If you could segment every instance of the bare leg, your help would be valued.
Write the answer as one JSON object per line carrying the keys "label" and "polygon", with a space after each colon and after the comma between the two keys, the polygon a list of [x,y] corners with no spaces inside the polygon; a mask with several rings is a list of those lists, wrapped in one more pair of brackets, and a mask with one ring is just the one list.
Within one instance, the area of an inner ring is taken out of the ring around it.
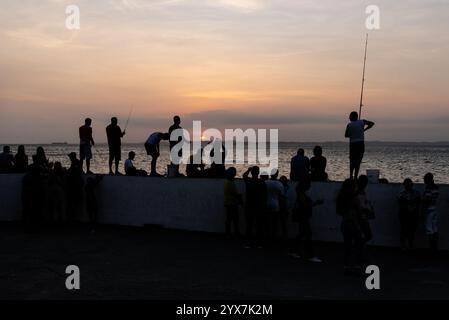
{"label": "bare leg", "polygon": [[115,160],[115,172],[116,174],[119,173],[119,164],[120,160],[116,159]]}
{"label": "bare leg", "polygon": [[112,167],[113,159],[110,155],[109,160],[109,173],[112,174],[113,174]]}
{"label": "bare leg", "polygon": [[151,165],[151,169],[150,174],[154,174],[158,173],[156,171],[156,167],[157,163],[158,155],[154,155],[153,157],[152,155]]}
{"label": "bare leg", "polygon": [[354,176],[355,174],[354,179],[357,179],[359,174],[360,167],[360,163],[357,163],[355,166],[355,171]]}
{"label": "bare leg", "polygon": [[90,172],[90,159],[86,159],[86,173]]}

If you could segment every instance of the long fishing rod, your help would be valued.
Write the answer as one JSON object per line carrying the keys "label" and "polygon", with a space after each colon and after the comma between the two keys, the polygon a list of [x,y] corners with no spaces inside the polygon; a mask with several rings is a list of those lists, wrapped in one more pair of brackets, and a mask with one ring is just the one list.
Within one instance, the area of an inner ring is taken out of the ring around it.
{"label": "long fishing rod", "polygon": [[361,92],[359,110],[359,119],[361,119],[362,110],[363,104],[363,96],[364,92],[365,74],[366,62],[367,54],[368,38],[368,34],[367,32],[366,37],[365,47],[364,60],[363,66],[362,81]]}
{"label": "long fishing rod", "polygon": [[124,131],[126,132],[126,130],[128,126],[129,122],[133,109],[133,105],[132,105],[129,111],[128,117],[126,122]]}

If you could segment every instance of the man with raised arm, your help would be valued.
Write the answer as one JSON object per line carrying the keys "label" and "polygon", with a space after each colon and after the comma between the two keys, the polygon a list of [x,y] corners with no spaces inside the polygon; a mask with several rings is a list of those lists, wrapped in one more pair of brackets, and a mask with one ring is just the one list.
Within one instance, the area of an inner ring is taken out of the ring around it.
{"label": "man with raised arm", "polygon": [[364,132],[368,130],[373,127],[375,123],[364,119],[359,119],[359,114],[355,111],[350,113],[349,119],[350,121],[346,128],[345,137],[350,139],[350,179],[357,179],[359,172],[361,163],[364,155],[365,149],[365,143]]}

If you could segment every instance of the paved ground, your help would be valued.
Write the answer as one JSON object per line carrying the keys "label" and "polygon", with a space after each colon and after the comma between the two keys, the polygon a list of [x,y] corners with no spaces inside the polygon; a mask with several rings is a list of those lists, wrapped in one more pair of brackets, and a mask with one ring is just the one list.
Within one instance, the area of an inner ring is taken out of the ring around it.
{"label": "paved ground", "polygon": [[[57,230],[51,229],[34,234],[25,234],[18,225],[1,224],[0,231],[0,299],[209,299],[392,299],[449,299],[449,257],[447,253],[432,257],[423,251],[412,254],[385,248],[370,248],[372,264],[377,264],[381,270],[381,291],[368,291],[365,287],[365,278],[345,277],[342,272],[342,246],[337,244],[317,243],[317,251],[324,260],[324,264],[312,264],[290,258],[280,248],[245,250],[239,240],[221,235],[157,229],[103,226],[92,236],[84,225]],[[65,267],[71,264],[79,266],[81,273],[81,290],[71,292],[65,288]]]}

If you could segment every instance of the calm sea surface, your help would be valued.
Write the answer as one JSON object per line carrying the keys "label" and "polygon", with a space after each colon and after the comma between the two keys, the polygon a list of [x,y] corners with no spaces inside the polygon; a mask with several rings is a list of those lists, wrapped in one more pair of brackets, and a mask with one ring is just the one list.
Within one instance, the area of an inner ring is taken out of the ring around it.
{"label": "calm sea surface", "polygon": [[[368,169],[379,169],[382,177],[387,179],[391,182],[401,182],[404,178],[409,177],[419,183],[426,172],[434,173],[436,182],[449,184],[449,143],[400,143],[378,142],[367,142],[365,156],[361,170],[363,174]],[[329,160],[327,170],[330,179],[340,181],[345,179],[348,175],[348,144],[341,142],[318,143],[323,147],[324,156]],[[312,157],[312,150],[316,143],[300,142],[302,143],[279,143],[279,174],[288,176],[291,157],[296,154],[297,147],[304,147],[307,156]],[[77,145],[42,145],[50,161],[60,161],[64,166],[69,167],[69,161],[67,154],[72,151],[79,152]],[[123,172],[123,162],[127,157],[129,151],[136,151],[135,167],[149,171],[150,162],[144,148],[143,144],[123,144],[122,149],[122,162],[120,168]],[[108,173],[108,147],[104,144],[99,144],[93,148],[92,170],[96,173]],[[168,144],[161,143],[161,156],[158,162],[158,171],[162,174],[166,173],[166,167],[169,162]],[[26,151],[29,156],[35,153],[36,145],[26,145]],[[235,165],[238,171],[238,176],[242,175],[247,166],[243,165]],[[17,145],[11,145],[13,153],[17,151]],[[185,167],[181,166],[182,173]]]}

